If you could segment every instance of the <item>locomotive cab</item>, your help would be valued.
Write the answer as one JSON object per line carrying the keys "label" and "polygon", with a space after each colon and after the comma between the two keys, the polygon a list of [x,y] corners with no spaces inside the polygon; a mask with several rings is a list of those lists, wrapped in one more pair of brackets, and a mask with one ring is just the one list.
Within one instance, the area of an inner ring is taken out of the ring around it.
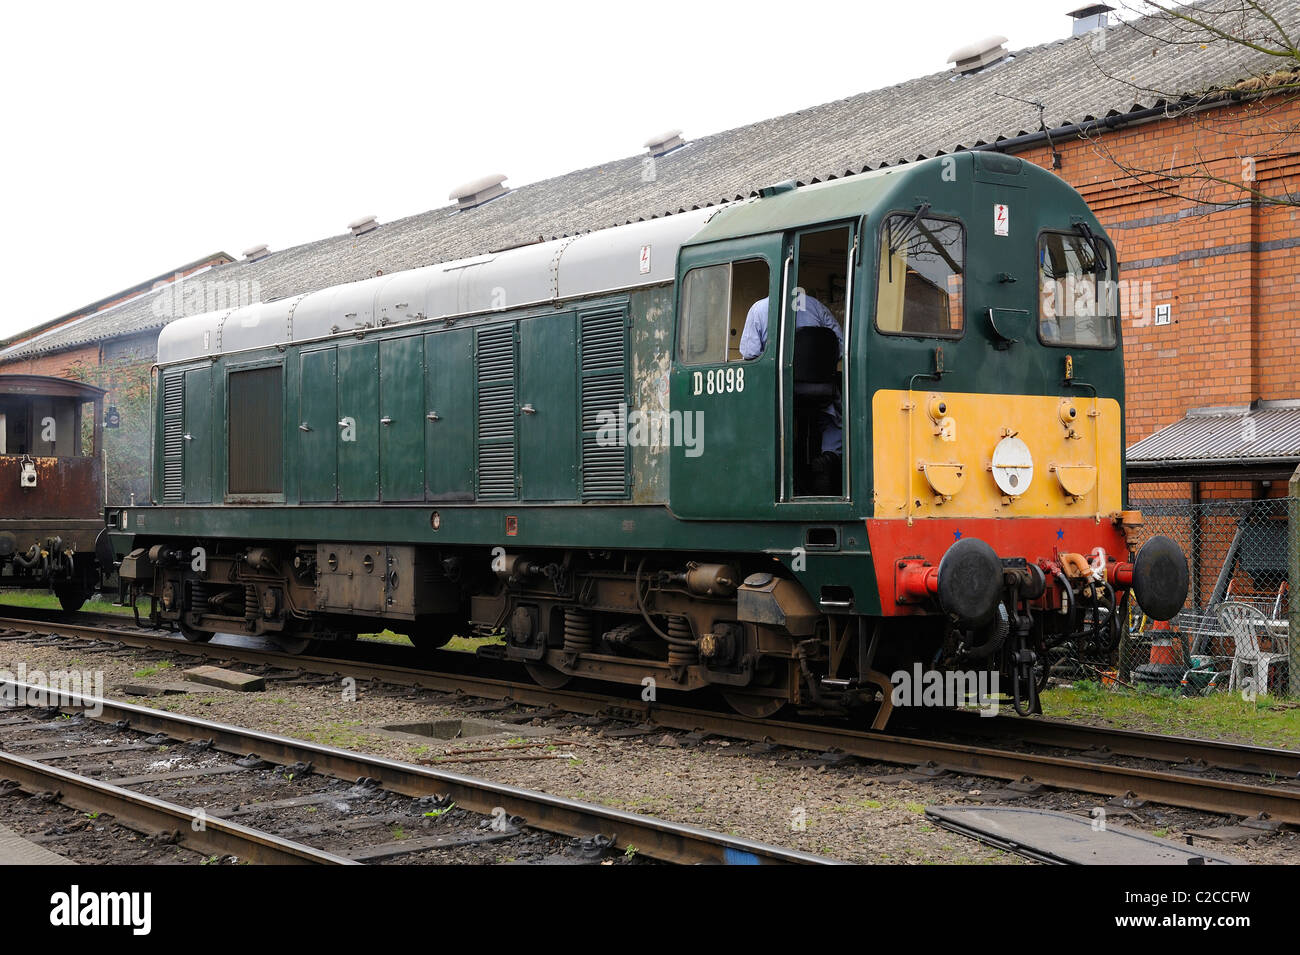
{"label": "locomotive cab", "polygon": [[[805,681],[808,698],[887,682],[881,673],[913,665],[991,671],[1004,677],[1018,710],[1034,710],[1054,647],[1099,661],[1115,648],[1121,618],[1134,592],[1148,612],[1172,617],[1181,607],[1188,586],[1184,558],[1171,540],[1151,540],[1138,559],[1142,519],[1125,507],[1120,303],[1113,246],[1078,194],[1043,169],[997,153],[971,153],[798,189],[777,187],[705,227],[682,251],[677,361],[672,406],[704,415],[706,440],[718,453],[694,457],[672,449],[671,504],[686,520],[726,513],[764,523],[774,539],[792,523],[802,538],[786,551],[770,545],[766,552],[803,585],[825,618],[859,619],[859,643],[838,648],[833,623],[811,668],[823,676]],[[735,280],[741,262],[761,257],[768,267],[767,347],[756,357],[697,345],[738,333],[735,299],[754,295]],[[807,356],[826,327],[843,341],[838,363]],[[831,482],[815,469],[830,448],[841,450]],[[711,295],[699,294],[710,274]]]}

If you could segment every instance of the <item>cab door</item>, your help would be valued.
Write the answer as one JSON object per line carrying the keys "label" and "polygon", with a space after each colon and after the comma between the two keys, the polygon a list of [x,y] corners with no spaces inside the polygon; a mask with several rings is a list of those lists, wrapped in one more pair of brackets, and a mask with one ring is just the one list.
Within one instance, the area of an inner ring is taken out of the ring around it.
{"label": "cab door", "polygon": [[[778,490],[778,370],[781,360],[781,242],[779,237],[763,237],[684,248],[679,262],[673,362],[670,370],[669,409],[631,409],[648,418],[626,423],[629,442],[656,438],[668,446],[670,465],[670,503],[675,514],[684,518],[771,518],[775,513]],[[756,337],[764,345],[755,357],[745,357],[746,320],[753,306],[767,301],[766,334]]]}
{"label": "cab door", "polygon": [[[835,517],[835,505],[852,497],[851,464],[854,451],[854,416],[862,413],[853,403],[853,366],[851,360],[855,331],[852,325],[855,301],[854,281],[858,263],[858,223],[821,224],[793,233],[787,246],[787,274],[784,285],[786,323],[783,329],[786,359],[780,378],[782,421],[781,502],[801,505],[807,518]],[[826,412],[816,410],[822,399],[803,397],[795,377],[799,314],[803,313],[805,322],[833,329],[841,342],[838,369],[833,383],[836,395]],[[827,473],[818,481],[810,465],[822,452],[839,446],[838,473]],[[823,434],[826,430],[839,431],[838,439]]]}

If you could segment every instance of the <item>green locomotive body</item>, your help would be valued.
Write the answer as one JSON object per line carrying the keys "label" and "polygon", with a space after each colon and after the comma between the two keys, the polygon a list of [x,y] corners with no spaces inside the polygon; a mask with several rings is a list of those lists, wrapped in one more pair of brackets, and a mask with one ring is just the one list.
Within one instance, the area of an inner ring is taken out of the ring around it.
{"label": "green locomotive body", "polygon": [[177,320],[161,333],[156,374],[155,505],[108,510],[124,592],[195,640],[219,631],[271,634],[289,644],[389,626],[427,647],[469,630],[504,632],[503,653],[549,684],[576,676],[686,690],[718,685],[742,712],[768,713],[788,701],[849,708],[890,690],[883,671],[900,666],[975,667],[1015,678],[1017,699],[1029,707],[1048,644],[1083,633],[1088,605],[1094,644],[1113,639],[1120,600],[1135,586],[1146,610],[1171,616],[1180,604],[1180,554],[1162,544],[1134,563],[1128,548],[1141,518],[1123,507],[1123,376],[1114,249],[1079,195],[1049,172],[995,152],[970,152],[801,188],[778,184],[750,200],[375,278],[290,299]]}

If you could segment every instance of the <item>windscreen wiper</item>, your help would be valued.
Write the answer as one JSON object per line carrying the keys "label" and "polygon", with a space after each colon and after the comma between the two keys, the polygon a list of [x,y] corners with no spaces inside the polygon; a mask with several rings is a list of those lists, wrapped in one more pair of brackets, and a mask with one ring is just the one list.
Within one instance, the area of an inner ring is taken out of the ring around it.
{"label": "windscreen wiper", "polygon": [[891,256],[897,253],[898,248],[907,240],[922,218],[931,208],[930,203],[922,203],[914,215],[905,225],[898,238],[894,240],[891,227],[891,241],[889,249]]}
{"label": "windscreen wiper", "polygon": [[896,239],[894,235],[892,225],[888,226],[889,232],[889,242],[887,262],[887,274],[889,283],[893,283],[892,266],[892,261],[899,248],[910,236],[924,215],[928,212],[931,207],[929,203],[922,203],[913,216],[905,225]]}
{"label": "windscreen wiper", "polygon": [[1090,228],[1085,221],[1075,222],[1074,227],[1081,235],[1089,245],[1093,252],[1094,260],[1090,271],[1099,278],[1106,270],[1105,260],[1106,256],[1102,254],[1102,241]]}

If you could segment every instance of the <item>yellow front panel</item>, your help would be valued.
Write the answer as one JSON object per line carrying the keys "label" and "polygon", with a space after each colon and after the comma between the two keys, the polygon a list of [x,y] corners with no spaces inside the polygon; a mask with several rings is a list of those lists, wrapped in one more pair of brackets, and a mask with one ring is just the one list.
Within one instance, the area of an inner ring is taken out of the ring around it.
{"label": "yellow front panel", "polygon": [[1082,395],[1033,396],[882,390],[873,397],[874,514],[875,518],[1105,516],[1121,510],[1121,411],[1118,401]]}

